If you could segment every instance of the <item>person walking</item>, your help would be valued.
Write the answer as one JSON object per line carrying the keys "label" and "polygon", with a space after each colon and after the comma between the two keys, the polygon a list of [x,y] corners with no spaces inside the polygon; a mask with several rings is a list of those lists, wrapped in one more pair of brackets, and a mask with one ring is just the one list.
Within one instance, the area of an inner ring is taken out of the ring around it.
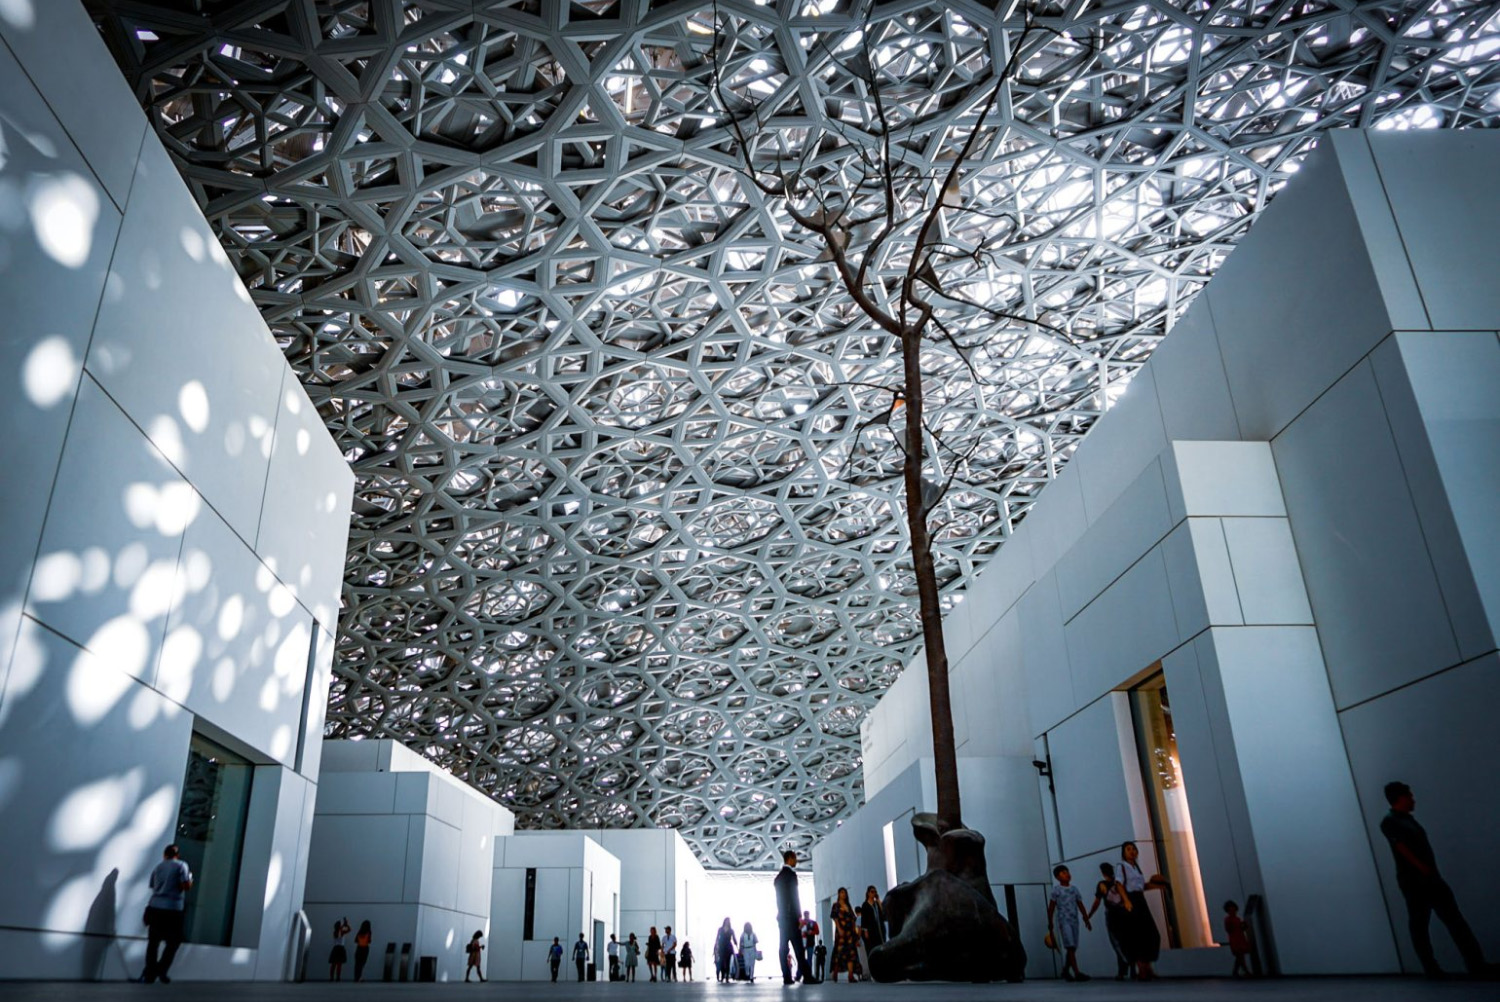
{"label": "person walking", "polygon": [[[807,981],[810,977],[802,938],[799,933],[798,920],[801,913],[797,877],[795,871],[798,859],[796,852],[788,848],[783,854],[783,866],[774,879],[778,911],[779,943],[778,952],[785,986],[800,981]],[[788,945],[792,947],[796,959],[797,975],[793,978],[788,956]]]}
{"label": "person walking", "polygon": [[607,946],[608,972],[608,981],[613,982],[621,980],[620,967],[620,947],[615,934],[611,933],[609,942]]}
{"label": "person walking", "polygon": [[754,982],[756,962],[761,958],[758,936],[754,931],[751,922],[746,921],[742,929],[739,942],[739,950],[740,972],[744,980]]}
{"label": "person walking", "polygon": [[885,924],[881,900],[875,885],[869,885],[864,900],[859,909],[859,927],[861,939],[867,960],[869,951],[885,942]]}
{"label": "person walking", "polygon": [[585,969],[589,954],[589,947],[585,939],[584,933],[580,931],[578,939],[574,944],[572,950],[572,955],[577,973],[577,980],[581,982],[585,981]]}
{"label": "person walking", "polygon": [[470,982],[470,971],[478,974],[479,981],[483,983],[486,979],[483,972],[482,963],[482,953],[485,948],[481,941],[483,936],[483,930],[476,930],[466,948],[467,960],[465,976],[465,983]]}
{"label": "person walking", "polygon": [[346,917],[335,921],[333,929],[333,945],[331,949],[329,958],[330,970],[330,981],[341,981],[343,966],[348,962],[348,955],[345,943],[345,939],[352,930]]}
{"label": "person walking", "polygon": [[560,938],[555,936],[553,942],[548,951],[548,958],[551,974],[551,980],[555,983],[558,981],[559,973],[564,951],[560,944]]}
{"label": "person walking", "polygon": [[841,972],[847,972],[851,983],[860,980],[861,971],[857,950],[858,934],[856,924],[856,914],[850,902],[847,888],[841,887],[837,889],[836,898],[831,910],[831,921],[834,932],[834,946],[830,969],[832,980],[836,983]]}
{"label": "person walking", "polygon": [[1126,953],[1136,965],[1136,976],[1139,981],[1155,980],[1154,964],[1158,958],[1160,949],[1160,933],[1145,896],[1146,889],[1165,889],[1168,883],[1158,874],[1147,878],[1139,866],[1139,849],[1134,841],[1125,841],[1120,848],[1122,857],[1119,873],[1130,904],[1130,914],[1125,945]]}
{"label": "person walking", "polygon": [[1412,816],[1416,803],[1412,789],[1404,782],[1392,781],[1383,788],[1390,810],[1380,824],[1380,830],[1390,844],[1395,859],[1397,883],[1407,906],[1409,935],[1424,972],[1428,977],[1439,977],[1443,973],[1433,953],[1430,936],[1430,919],[1435,914],[1446,927],[1470,975],[1482,975],[1491,971],[1480,945],[1462,914],[1452,890],[1440,874],[1433,849],[1422,825]]}
{"label": "person walking", "polygon": [[678,966],[683,975],[683,980],[692,982],[693,978],[692,968],[693,964],[693,957],[690,942],[684,941],[679,955]]}
{"label": "person walking", "polygon": [[658,974],[661,957],[661,939],[655,926],[650,926],[646,946],[646,960],[651,983],[658,981]]}
{"label": "person walking", "polygon": [[625,981],[630,982],[635,982],[640,952],[640,944],[635,933],[631,932],[624,947]]}
{"label": "person walking", "polygon": [[1057,865],[1052,872],[1057,882],[1051,890],[1047,911],[1049,934],[1056,930],[1055,941],[1066,952],[1061,974],[1064,981],[1087,981],[1091,978],[1079,969],[1076,954],[1080,939],[1079,928],[1080,915],[1084,925],[1091,929],[1091,923],[1078,889],[1071,885],[1071,874],[1067,865]]}
{"label": "person walking", "polygon": [[723,983],[730,981],[731,961],[737,945],[730,918],[726,916],[716,934],[713,951],[717,981]]}
{"label": "person walking", "polygon": [[1131,905],[1123,885],[1117,880],[1113,865],[1107,862],[1099,863],[1101,878],[1096,884],[1094,900],[1087,915],[1090,919],[1101,906],[1105,909],[1105,925],[1108,938],[1116,958],[1117,968],[1115,980],[1124,982],[1132,973],[1132,961],[1124,946],[1128,932]]}
{"label": "person walking", "polygon": [[1248,958],[1251,952],[1251,947],[1247,923],[1239,914],[1239,908],[1236,902],[1229,900],[1224,903],[1224,926],[1229,946],[1234,960],[1231,976],[1235,978],[1251,976],[1251,970],[1248,964]]}
{"label": "person walking", "polygon": [[664,981],[677,981],[676,973],[677,950],[678,942],[671,926],[665,926],[661,940],[662,963],[661,976]]}
{"label": "person walking", "polygon": [[820,982],[824,979],[825,975],[828,953],[827,947],[822,939],[819,939],[814,950],[815,964],[815,979]]}
{"label": "person walking", "polygon": [[804,910],[800,924],[800,930],[803,937],[805,953],[810,959],[813,955],[814,947],[820,931],[817,921],[813,919],[808,911]]}
{"label": "person walking", "polygon": [[147,983],[158,981],[170,983],[169,969],[184,938],[186,893],[193,887],[193,877],[188,865],[179,858],[180,851],[176,843],[164,847],[162,859],[151,872],[149,883],[152,893],[144,913],[144,920],[148,930],[147,951],[144,970],[140,980]]}
{"label": "person walking", "polygon": [[368,961],[373,937],[371,922],[366,918],[361,924],[355,935],[354,970],[354,982],[362,982],[363,974]]}

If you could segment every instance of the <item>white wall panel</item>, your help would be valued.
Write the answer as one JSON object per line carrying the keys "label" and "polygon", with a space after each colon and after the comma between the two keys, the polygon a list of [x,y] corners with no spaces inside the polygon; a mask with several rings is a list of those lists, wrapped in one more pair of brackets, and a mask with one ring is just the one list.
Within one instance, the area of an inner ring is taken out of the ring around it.
{"label": "white wall panel", "polygon": [[1168,533],[1171,525],[1165,488],[1159,463],[1152,457],[1125,488],[1117,493],[1109,508],[1098,512],[1081,538],[1057,563],[1058,590],[1064,619],[1070,619]]}
{"label": "white wall panel", "polygon": [[[421,862],[421,886],[419,900],[422,904],[449,910],[457,910],[458,894],[459,857],[463,848],[462,831],[432,816],[425,819],[425,837]],[[479,847],[475,846],[475,852],[480,853]]]}
{"label": "white wall panel", "polygon": [[[0,339],[0,421],[7,429],[25,429],[6,446],[4,476],[0,478],[0,511],[5,511],[6,531],[0,534],[0,681],[8,662],[76,392],[82,364],[121,216],[7,48],[0,45],[0,93],[5,94],[5,118],[0,125],[5,154],[0,173],[0,208],[9,222],[0,228],[0,285],[6,292],[5,324]],[[76,218],[74,227],[47,221]],[[15,30],[0,19],[0,34]]]}
{"label": "white wall panel", "polygon": [[1293,533],[1338,706],[1348,706],[1457,661],[1457,648],[1370,367],[1363,363],[1346,375],[1273,444]]}
{"label": "white wall panel", "polygon": [[1208,305],[1205,300],[1193,304],[1152,354],[1148,368],[1153,374],[1166,440],[1238,441],[1241,437]]}
{"label": "white wall panel", "polygon": [[1047,732],[1064,859],[1100,851],[1136,835],[1121,752],[1121,738],[1111,699],[1101,697]]}
{"label": "white wall panel", "polygon": [[[0,34],[38,88],[46,95],[51,112],[76,145],[116,205],[125,206],[136,157],[146,130],[146,119],[81,4],[54,0],[23,0],[26,17],[0,16]],[[18,91],[6,87],[8,118]],[[8,155],[20,144],[9,144]]]}
{"label": "white wall panel", "polygon": [[333,628],[337,621],[353,489],[353,475],[300,384],[289,371],[281,387],[263,509],[259,513],[256,549],[324,627]]}
{"label": "white wall panel", "polygon": [[321,776],[318,788],[317,811],[319,815],[334,814],[376,815],[395,813],[394,803],[398,777],[392,774],[372,773],[336,773]]}
{"label": "white wall panel", "polygon": [[[1446,504],[1457,529],[1462,555],[1437,549],[1426,512],[1422,512],[1424,533],[1435,560],[1450,574],[1458,563],[1466,563],[1473,583],[1444,580],[1444,598],[1467,655],[1493,647],[1500,632],[1500,534],[1495,531],[1497,500],[1500,496],[1500,374],[1500,338],[1492,331],[1477,332],[1398,334],[1395,339],[1446,496]],[[1476,621],[1467,601],[1470,590],[1476,590],[1488,620],[1488,629]],[[1403,466],[1410,450],[1402,448]],[[1380,381],[1384,401],[1386,381]],[[1493,316],[1500,323],[1500,309]]]}
{"label": "white wall panel", "polygon": [[1023,627],[1021,646],[1031,732],[1038,735],[1074,711],[1078,705],[1074,691],[1055,575],[1050,573],[1038,581],[1022,598],[1017,606]]}
{"label": "white wall panel", "polygon": [[1116,688],[1151,665],[1178,644],[1178,630],[1162,553],[1153,549],[1064,627],[1074,691],[1084,700]]}
{"label": "white wall panel", "polygon": [[[1500,194],[1494,183],[1496,164],[1500,159],[1500,137],[1483,130],[1441,130],[1428,134],[1368,133],[1378,171],[1433,330],[1493,330],[1500,315],[1500,289],[1494,281],[1474,281],[1476,263],[1492,257],[1495,229],[1500,223]],[[1441,164],[1441,182],[1435,183],[1433,164]]]}
{"label": "white wall panel", "polygon": [[407,865],[408,841],[408,818],[404,815],[332,815],[321,812],[321,802],[312,829],[305,897],[308,903],[338,902],[401,903]]}
{"label": "white wall panel", "polygon": [[129,674],[148,681],[153,677],[174,590],[183,531],[203,511],[200,498],[97,385],[85,378],[73,419],[80,433],[68,436],[27,605],[37,618]]}
{"label": "white wall panel", "polygon": [[[223,251],[159,142],[144,144],[87,363],[88,369],[243,538],[253,540],[259,515],[279,387],[288,368]],[[163,310],[163,300],[170,294],[171,310]]]}
{"label": "white wall panel", "polygon": [[[1411,784],[1417,800],[1415,815],[1427,831],[1441,869],[1453,887],[1464,914],[1482,944],[1500,943],[1500,913],[1488,905],[1500,894],[1500,879],[1494,867],[1494,833],[1500,825],[1500,811],[1493,796],[1475,794],[1500,787],[1500,728],[1494,727],[1494,707],[1500,704],[1500,656],[1491,654],[1343,712],[1340,716],[1366,831],[1374,852],[1386,902],[1394,919],[1404,969],[1415,974],[1421,970],[1411,947],[1404,920],[1406,909],[1395,881],[1394,861],[1378,825],[1387,809],[1382,787],[1396,779]],[[1433,941],[1440,963],[1449,971],[1462,970],[1461,957],[1435,921]]]}
{"label": "white wall panel", "polygon": [[1267,906],[1276,929],[1278,954],[1284,973],[1317,974],[1390,971],[1396,967],[1396,956],[1374,866],[1368,851],[1353,851],[1369,846],[1316,636],[1311,627],[1214,628],[1212,638],[1264,882]]}
{"label": "white wall panel", "polygon": [[1223,518],[1220,522],[1227,545],[1242,614],[1246,625],[1312,624],[1312,616],[1302,579],[1300,566],[1287,520],[1280,518]]}
{"label": "white wall panel", "polygon": [[1082,535],[1088,524],[1088,514],[1085,507],[1078,473],[1069,464],[1046,488],[1047,504],[1035,504],[1017,530],[1017,534],[1025,533],[1030,545],[1034,572],[1038,575],[1046,574]]}
{"label": "white wall panel", "polygon": [[[1169,589],[1180,640],[1185,642],[1207,626],[1210,620],[1203,584],[1198,569],[1198,558],[1192,533],[1192,526],[1195,520],[1188,520],[1181,523],[1158,545],[1167,575]],[[1227,565],[1227,550],[1223,558]]]}
{"label": "white wall panel", "polygon": [[1090,523],[1096,521],[1139,476],[1167,444],[1152,371],[1149,366],[1138,370],[1124,392],[1108,410],[1110,421],[1097,423],[1079,446],[1068,466],[1077,468],[1086,515]]}
{"label": "white wall panel", "polygon": [[[94,656],[28,619],[24,624],[0,712],[0,844],[24,849],[25,864],[7,867],[0,876],[0,925],[59,932],[140,935],[140,916],[149,895],[146,880],[174,830],[192,719],[158,694],[101,657]],[[78,944],[70,938],[43,937],[43,948],[52,953]],[[12,956],[10,977],[24,973],[30,964]]]}
{"label": "white wall panel", "polygon": [[1174,441],[1164,459],[1163,467],[1174,524],[1185,516],[1283,517],[1286,513],[1273,454],[1267,442],[1248,442]]}
{"label": "white wall panel", "polygon": [[187,528],[165,643],[155,676],[156,687],[206,720],[229,731],[260,752],[284,764],[293,766],[307,673],[306,669],[312,621],[237,535],[206,507]]}
{"label": "white wall panel", "polygon": [[[1257,222],[1255,239],[1245,241],[1230,256],[1205,292],[1216,330],[1241,431],[1247,439],[1268,441],[1392,329],[1337,160],[1327,156],[1309,158],[1296,180],[1277,196],[1277,211],[1265,213]],[[1298,365],[1285,365],[1287,357],[1297,357]]]}

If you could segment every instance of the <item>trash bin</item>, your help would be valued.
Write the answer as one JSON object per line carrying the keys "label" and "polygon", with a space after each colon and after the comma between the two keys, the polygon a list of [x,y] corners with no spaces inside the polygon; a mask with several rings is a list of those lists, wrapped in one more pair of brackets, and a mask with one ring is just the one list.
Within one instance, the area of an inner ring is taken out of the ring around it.
{"label": "trash bin", "polygon": [[424,956],[419,957],[418,975],[416,980],[420,982],[435,982],[437,971],[437,956]]}
{"label": "trash bin", "polygon": [[586,980],[591,982],[597,980],[597,972],[595,962],[590,961],[587,965],[586,970]]}

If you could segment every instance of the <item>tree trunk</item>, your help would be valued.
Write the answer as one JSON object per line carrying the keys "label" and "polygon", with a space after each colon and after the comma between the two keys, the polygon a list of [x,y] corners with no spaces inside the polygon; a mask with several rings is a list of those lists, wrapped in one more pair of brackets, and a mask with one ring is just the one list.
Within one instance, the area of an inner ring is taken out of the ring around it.
{"label": "tree trunk", "polygon": [[945,831],[963,827],[953,721],[949,690],[948,663],[942,628],[942,612],[927,520],[923,474],[925,455],[920,331],[903,332],[904,390],[906,414],[904,482],[911,551],[918,594],[928,678],[939,829]]}

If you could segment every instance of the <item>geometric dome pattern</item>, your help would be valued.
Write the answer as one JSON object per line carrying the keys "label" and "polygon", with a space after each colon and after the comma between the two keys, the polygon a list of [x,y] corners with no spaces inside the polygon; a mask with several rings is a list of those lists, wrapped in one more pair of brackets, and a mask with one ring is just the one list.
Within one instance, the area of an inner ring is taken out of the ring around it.
{"label": "geometric dome pattern", "polygon": [[[862,802],[859,723],[920,645],[889,389],[901,379],[896,345],[855,306],[827,264],[825,249],[737,171],[743,157],[712,82],[716,52],[731,105],[759,107],[748,154],[759,167],[811,165],[829,191],[853,198],[860,152],[880,143],[876,89],[901,161],[935,176],[949,167],[1024,22],[1018,3],[590,0],[86,0],[111,50],[358,478],[327,733],[397,738],[515,810],[523,827],[676,826],[709,867],[768,867],[785,844],[806,850]],[[1027,49],[984,127],[960,194],[973,213],[952,228],[943,285],[997,312],[966,333],[968,353],[934,342],[925,361],[936,472],[954,484],[931,518],[945,603],[976,575],[1326,128],[1494,127],[1500,114],[1500,3],[1325,0],[1076,1],[1032,6],[1048,35]]]}

